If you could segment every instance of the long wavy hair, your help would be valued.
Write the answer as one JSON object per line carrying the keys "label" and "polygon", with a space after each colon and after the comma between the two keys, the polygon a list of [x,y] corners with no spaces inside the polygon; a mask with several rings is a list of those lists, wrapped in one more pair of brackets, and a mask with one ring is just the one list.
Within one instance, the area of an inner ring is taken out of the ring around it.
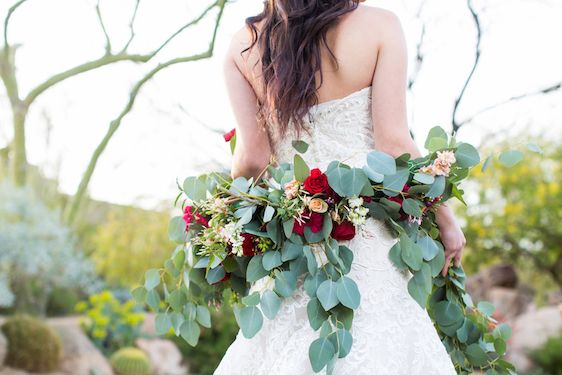
{"label": "long wavy hair", "polygon": [[[306,115],[310,107],[318,103],[317,92],[323,81],[321,66],[321,47],[325,46],[336,66],[337,61],[327,42],[327,31],[338,21],[339,17],[357,8],[359,0],[265,0],[263,12],[245,20],[252,33],[252,43],[243,53],[257,45],[264,86],[264,99],[259,102],[258,118],[264,125],[271,119],[280,127],[281,134],[285,134],[293,125],[298,133],[305,128],[303,119]],[[316,76],[320,72],[318,83]]]}

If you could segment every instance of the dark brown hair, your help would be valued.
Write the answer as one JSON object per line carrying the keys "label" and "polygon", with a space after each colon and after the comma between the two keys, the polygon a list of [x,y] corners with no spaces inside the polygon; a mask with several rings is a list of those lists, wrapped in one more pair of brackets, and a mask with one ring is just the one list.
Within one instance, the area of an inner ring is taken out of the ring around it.
{"label": "dark brown hair", "polygon": [[[295,126],[298,133],[304,128],[303,119],[310,107],[318,103],[316,90],[322,84],[321,55],[321,45],[325,46],[336,64],[336,59],[327,42],[326,35],[330,27],[336,23],[339,17],[357,8],[359,0],[264,0],[264,10],[259,14],[245,20],[253,35],[252,44],[243,53],[257,45],[262,70],[264,98],[259,104],[258,115],[262,123],[271,118],[280,128],[281,134],[286,134],[291,124]],[[316,82],[316,72],[320,72],[320,82]],[[261,22],[260,31],[256,25]]]}

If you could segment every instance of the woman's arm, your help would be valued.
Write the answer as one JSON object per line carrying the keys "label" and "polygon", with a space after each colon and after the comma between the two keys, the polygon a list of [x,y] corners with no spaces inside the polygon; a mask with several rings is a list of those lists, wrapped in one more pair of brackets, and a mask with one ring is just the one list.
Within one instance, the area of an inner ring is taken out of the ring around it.
{"label": "woman's arm", "polygon": [[[372,108],[375,140],[377,149],[396,157],[404,153],[408,153],[414,158],[422,156],[410,134],[408,126],[406,104],[407,58],[407,49],[403,31],[397,17],[391,13],[386,13],[382,21],[379,18],[379,26],[384,32],[378,48],[378,56],[372,85],[373,89]],[[452,211],[444,204],[437,209],[436,220],[440,230],[441,239],[445,247],[445,264],[441,274],[446,275],[450,263],[453,259],[456,266],[460,265],[463,249],[466,242],[464,235]]]}
{"label": "woman's arm", "polygon": [[224,70],[225,82],[236,121],[236,147],[234,152],[231,173],[233,179],[240,176],[257,178],[269,163],[271,154],[271,149],[266,131],[258,124],[257,117],[258,108],[256,96],[252,87],[240,70],[237,60],[241,60],[240,53],[244,47],[240,40],[240,32],[233,39],[224,62]]}

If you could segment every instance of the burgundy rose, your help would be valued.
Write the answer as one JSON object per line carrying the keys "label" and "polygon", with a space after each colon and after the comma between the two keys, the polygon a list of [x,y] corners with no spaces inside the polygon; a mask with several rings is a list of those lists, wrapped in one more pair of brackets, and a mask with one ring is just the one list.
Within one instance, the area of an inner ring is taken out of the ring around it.
{"label": "burgundy rose", "polygon": [[186,230],[188,230],[190,225],[193,221],[193,217],[192,206],[187,205],[184,209],[184,212],[183,219],[186,224]]}
{"label": "burgundy rose", "polygon": [[304,228],[309,227],[314,234],[322,230],[324,217],[323,218],[323,214],[312,212],[306,211],[302,216],[304,220],[302,222],[295,220],[293,228],[293,232],[299,235],[304,235]]}
{"label": "burgundy rose", "polygon": [[350,240],[354,238],[356,233],[355,226],[349,220],[343,220],[340,224],[333,222],[334,225],[331,234],[332,238],[336,240],[341,241]]}
{"label": "burgundy rose", "polygon": [[230,142],[233,137],[234,137],[236,133],[236,129],[234,127],[232,130],[224,134],[223,137],[225,141],[226,142]]}
{"label": "burgundy rose", "polygon": [[195,214],[195,219],[196,223],[200,224],[206,227],[209,227],[209,223],[208,219],[203,216],[202,214],[198,213]]}
{"label": "burgundy rose", "polygon": [[328,179],[326,175],[320,171],[320,169],[316,168],[311,170],[310,176],[306,178],[304,182],[304,186],[305,190],[312,194],[327,193],[331,191],[328,183]]}
{"label": "burgundy rose", "polygon": [[251,234],[247,233],[242,233],[241,235],[244,239],[242,245],[243,251],[243,255],[246,256],[252,256],[256,255],[255,247],[254,242],[255,236]]}

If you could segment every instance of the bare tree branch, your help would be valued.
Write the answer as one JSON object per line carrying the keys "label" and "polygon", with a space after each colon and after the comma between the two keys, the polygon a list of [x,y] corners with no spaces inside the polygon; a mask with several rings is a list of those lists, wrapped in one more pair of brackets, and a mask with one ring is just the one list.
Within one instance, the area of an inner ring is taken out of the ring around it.
{"label": "bare tree branch", "polygon": [[121,52],[121,53],[125,53],[133,40],[136,34],[135,33],[134,25],[135,23],[138,10],[140,4],[140,0],[136,0],[136,1],[133,13],[130,20],[129,25],[130,35]]}
{"label": "bare tree branch", "polygon": [[459,127],[463,126],[468,123],[472,122],[475,118],[486,112],[488,112],[506,104],[523,99],[534,96],[548,94],[555,92],[562,89],[562,81],[558,83],[545,88],[511,97],[507,99],[497,103],[488,106],[482,109],[460,122],[458,123]]}
{"label": "bare tree branch", "polygon": [[457,122],[457,114],[460,104],[464,97],[466,90],[472,79],[480,61],[481,53],[482,28],[479,16],[474,7],[471,0],[467,0],[467,6],[470,12],[477,32],[476,41],[475,56],[473,64],[471,69],[467,77],[459,95],[455,101],[452,116],[452,134],[457,133],[461,125]]}
{"label": "bare tree branch", "polygon": [[8,12],[4,21],[4,46],[7,50],[9,46],[8,41],[8,33],[9,23],[12,15],[15,11],[18,8],[24,3],[28,0],[20,0],[17,2],[9,8]]}
{"label": "bare tree branch", "polygon": [[218,7],[218,12],[208,49],[204,52],[199,54],[171,59],[158,65],[150,71],[134,85],[130,93],[128,102],[118,116],[112,121],[105,135],[94,151],[76,192],[69,207],[66,211],[65,219],[68,224],[72,224],[75,219],[86,192],[96,166],[101,155],[105,150],[110,140],[121,125],[123,119],[132,109],[139,93],[143,86],[159,72],[173,65],[195,61],[211,57],[213,54],[218,29],[227,0],[217,0],[214,4],[203,13],[206,14],[213,8]]}
{"label": "bare tree branch", "polygon": [[111,54],[111,41],[106,28],[101,12],[100,7],[100,0],[98,0],[95,7],[97,17],[101,28],[105,38],[106,43],[105,47],[106,53],[107,55]]}
{"label": "bare tree branch", "polygon": [[49,88],[67,79],[75,76],[79,74],[93,70],[119,61],[127,61],[145,63],[149,61],[156,55],[184,30],[200,22],[220,1],[216,1],[208,7],[198,16],[182,26],[158,47],[150,53],[144,55],[123,53],[117,54],[106,54],[100,58],[86,63],[81,64],[65,71],[54,75],[30,91],[23,102],[28,106],[40,95]]}

